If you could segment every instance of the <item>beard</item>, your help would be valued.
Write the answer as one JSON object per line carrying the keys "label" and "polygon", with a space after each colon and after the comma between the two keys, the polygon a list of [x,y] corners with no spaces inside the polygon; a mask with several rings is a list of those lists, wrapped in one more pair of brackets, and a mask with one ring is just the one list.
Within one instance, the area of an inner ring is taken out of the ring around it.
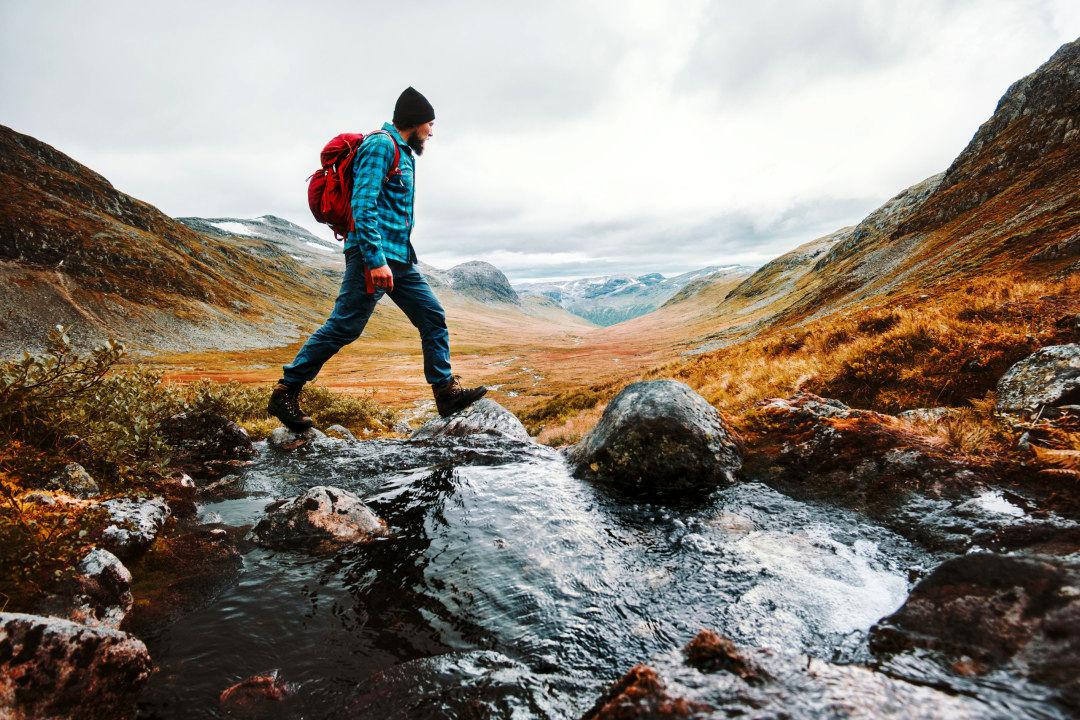
{"label": "beard", "polygon": [[422,155],[423,153],[425,140],[419,139],[414,133],[407,142],[408,145],[416,155]]}

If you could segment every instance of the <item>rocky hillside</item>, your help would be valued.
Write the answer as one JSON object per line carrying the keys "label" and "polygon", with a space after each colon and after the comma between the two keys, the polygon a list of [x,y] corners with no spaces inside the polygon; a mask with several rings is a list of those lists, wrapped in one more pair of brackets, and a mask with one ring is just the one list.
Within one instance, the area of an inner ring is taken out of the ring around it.
{"label": "rocky hillside", "polygon": [[1048,62],[1010,87],[991,116],[947,170],[905,189],[852,228],[845,228],[806,244],[764,266],[729,293],[713,314],[726,326],[698,346],[698,350],[710,350],[769,327],[788,326],[843,310],[957,286],[968,279],[998,276],[1062,277],[1076,270],[1080,259],[1080,185],[1076,180],[1080,162],[1080,46],[1080,39],[1061,47]]}
{"label": "rocky hillside", "polygon": [[119,336],[150,348],[219,347],[253,347],[298,337],[302,326],[313,324],[322,299],[334,290],[332,280],[262,239],[203,234],[171,218],[154,207],[116,190],[105,178],[41,141],[0,125],[0,295],[7,312],[0,319],[0,353],[9,354],[39,347],[48,329],[59,323],[70,327],[74,337],[87,344]]}
{"label": "rocky hillside", "polygon": [[689,285],[699,281],[709,282],[749,274],[753,269],[744,266],[733,265],[721,267],[708,267],[667,278],[657,272],[636,277],[629,275],[611,275],[566,281],[521,283],[517,287],[523,294],[544,296],[550,298],[569,311],[602,326],[610,326],[651,312],[671,299]]}
{"label": "rocky hillside", "polygon": [[[41,349],[48,330],[58,324],[68,327],[78,344],[95,344],[114,337],[147,352],[214,349],[229,350],[281,346],[300,339],[324,319],[336,295],[343,267],[341,247],[272,214],[253,219],[223,218],[171,218],[154,207],[115,189],[107,179],[39,140],[0,125],[0,300],[6,309],[0,316],[0,356]],[[535,323],[581,329],[589,324],[543,299],[522,303],[501,271],[488,264],[474,261],[444,272],[429,267],[435,287],[452,317],[466,305],[461,330],[491,324],[473,305],[498,307],[500,329],[507,312],[519,319],[508,326]],[[407,319],[387,304],[377,310],[366,332],[374,337],[412,332]]]}
{"label": "rocky hillside", "polygon": [[[422,263],[422,271],[435,289],[444,287],[480,302],[515,305],[521,305],[521,299],[503,272],[493,265],[482,261],[471,261],[452,267],[446,272]],[[547,307],[551,304],[541,303]]]}
{"label": "rocky hillside", "polygon": [[268,260],[278,259],[285,252],[296,261],[308,267],[317,267],[336,281],[340,278],[344,261],[341,243],[318,237],[305,228],[273,215],[265,215],[254,219],[185,217],[176,219],[202,235],[260,241],[252,246],[260,256]]}

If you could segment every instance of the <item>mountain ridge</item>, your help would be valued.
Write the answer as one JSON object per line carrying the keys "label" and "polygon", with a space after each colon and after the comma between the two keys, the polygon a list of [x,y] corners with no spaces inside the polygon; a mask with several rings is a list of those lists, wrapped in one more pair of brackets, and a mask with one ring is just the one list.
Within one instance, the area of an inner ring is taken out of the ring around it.
{"label": "mountain ridge", "polygon": [[661,273],[650,273],[638,276],[626,274],[614,274],[561,281],[519,282],[514,286],[523,295],[543,295],[553,300],[564,308],[601,326],[609,326],[647,314],[660,307],[678,293],[687,285],[700,279],[711,276],[715,279],[751,273],[751,267],[739,265],[701,267],[666,279]]}

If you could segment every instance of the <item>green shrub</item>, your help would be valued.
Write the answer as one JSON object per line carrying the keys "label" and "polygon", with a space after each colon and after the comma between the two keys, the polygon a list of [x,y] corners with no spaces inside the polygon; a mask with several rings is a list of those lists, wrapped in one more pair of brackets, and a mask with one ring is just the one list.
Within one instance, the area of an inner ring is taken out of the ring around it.
{"label": "green shrub", "polygon": [[317,385],[307,385],[303,391],[304,409],[313,419],[317,426],[324,427],[335,424],[339,424],[354,432],[362,430],[380,430],[387,429],[393,425],[394,416],[391,410],[378,407],[371,394],[357,395],[339,393]]}
{"label": "green shrub", "polygon": [[[53,505],[24,502],[20,496],[49,471],[73,459],[88,469],[106,494],[132,494],[154,488],[168,471],[170,448],[158,429],[161,420],[183,411],[208,411],[267,431],[271,425],[265,412],[270,388],[204,381],[186,384],[163,383],[161,373],[137,366],[121,366],[125,347],[111,341],[84,354],[76,351],[62,326],[50,332],[45,354],[0,360],[0,607],[25,610],[81,558],[100,531],[102,517],[91,505],[58,501]],[[382,429],[393,423],[393,412],[378,407],[370,395],[352,396],[313,386],[304,391],[310,412],[319,425],[341,424],[354,431]]]}
{"label": "green shrub", "polygon": [[62,437],[72,434],[82,438],[79,462],[119,481],[117,490],[142,476],[160,473],[168,462],[169,448],[157,431],[157,424],[175,410],[177,399],[160,384],[160,375],[142,368],[129,368],[117,372],[116,366],[124,355],[124,347],[111,341],[83,355],[75,351],[63,327],[59,326],[49,334],[46,354],[37,357],[24,353],[23,357],[0,362],[0,434],[53,454],[57,464],[65,459]]}

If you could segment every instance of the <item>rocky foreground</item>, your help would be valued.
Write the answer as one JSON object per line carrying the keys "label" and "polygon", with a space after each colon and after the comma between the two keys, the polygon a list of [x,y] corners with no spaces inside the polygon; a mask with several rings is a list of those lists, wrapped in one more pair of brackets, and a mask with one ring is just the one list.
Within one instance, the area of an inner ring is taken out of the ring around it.
{"label": "rocky foreground", "polygon": [[[636,666],[593,701],[581,696],[603,676],[568,692],[584,718],[769,717],[903,718],[1064,717],[1080,712],[1080,533],[1076,502],[1077,462],[1048,472],[1027,462],[1050,451],[1072,459],[1078,452],[1045,446],[1080,419],[1080,345],[1044,348],[1006,373],[999,386],[998,411],[1016,427],[1017,445],[1009,457],[961,453],[921,431],[917,419],[950,413],[948,409],[925,409],[906,419],[865,411],[809,394],[763,402],[736,421],[722,415],[681,382],[663,380],[631,384],[611,402],[594,430],[560,455],[535,445],[513,415],[488,399],[448,419],[438,419],[354,463],[342,454],[366,445],[339,428],[296,435],[279,428],[260,452],[238,425],[213,415],[179,415],[164,423],[176,451],[177,479],[165,496],[138,500],[99,498],[95,482],[76,464],[43,481],[44,490],[26,494],[24,502],[95,504],[105,515],[102,545],[82,559],[75,580],[53,589],[35,615],[0,613],[0,707],[8,718],[129,718],[154,666],[144,638],[176,623],[233,584],[251,549],[310,557],[340,558],[393,546],[402,518],[389,523],[356,492],[330,484],[309,483],[301,493],[270,498],[257,522],[238,527],[198,512],[199,505],[256,496],[244,470],[257,461],[276,476],[306,472],[333,478],[340,462],[352,462],[345,477],[454,464],[499,467],[562,466],[620,506],[694,506],[721,489],[762,483],[784,495],[864,517],[909,542],[935,564],[908,568],[912,583],[907,599],[859,634],[860,646],[839,652],[839,661],[789,648],[828,646],[832,634],[811,624],[801,637],[792,630],[808,621],[786,614],[782,588],[753,616],[745,637],[758,637],[766,624],[781,647],[751,647],[706,628]],[[439,677],[423,691],[443,696],[498,671],[534,682],[533,671],[501,655],[434,655],[374,675],[351,707],[351,717],[395,717],[419,697],[414,677]],[[299,689],[273,672],[220,687],[220,708],[230,713],[284,712]],[[722,513],[711,521],[732,537],[769,539],[745,514]],[[671,541],[694,549],[707,537],[691,528]],[[475,717],[501,717],[496,708],[474,699]],[[765,570],[741,601],[772,582]],[[499,510],[506,522],[525,506]]]}

